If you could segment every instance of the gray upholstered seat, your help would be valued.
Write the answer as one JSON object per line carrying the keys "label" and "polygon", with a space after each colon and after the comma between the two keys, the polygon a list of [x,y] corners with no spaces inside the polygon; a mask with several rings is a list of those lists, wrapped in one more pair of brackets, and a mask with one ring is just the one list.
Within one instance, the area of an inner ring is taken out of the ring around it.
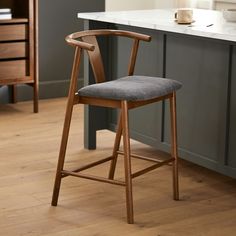
{"label": "gray upholstered seat", "polygon": [[135,101],[139,101],[151,99],[169,94],[181,88],[182,84],[179,82],[174,80],[155,77],[141,76],[128,76],[119,79],[107,82],[95,84],[84,87],[78,91],[79,96],[83,96],[101,98],[119,100]]}

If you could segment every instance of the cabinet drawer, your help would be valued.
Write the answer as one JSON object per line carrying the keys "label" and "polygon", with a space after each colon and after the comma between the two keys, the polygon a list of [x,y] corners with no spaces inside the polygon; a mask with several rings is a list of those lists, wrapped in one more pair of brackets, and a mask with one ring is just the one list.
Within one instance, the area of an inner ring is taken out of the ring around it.
{"label": "cabinet drawer", "polygon": [[15,61],[0,61],[0,80],[9,79],[20,78],[26,76],[26,60],[17,60]]}
{"label": "cabinet drawer", "polygon": [[22,58],[26,57],[26,43],[24,42],[20,42],[16,43],[0,43],[0,59],[17,58],[23,57]]}
{"label": "cabinet drawer", "polygon": [[0,41],[20,40],[24,40],[27,39],[27,25],[25,24],[19,24],[17,25],[0,25]]}

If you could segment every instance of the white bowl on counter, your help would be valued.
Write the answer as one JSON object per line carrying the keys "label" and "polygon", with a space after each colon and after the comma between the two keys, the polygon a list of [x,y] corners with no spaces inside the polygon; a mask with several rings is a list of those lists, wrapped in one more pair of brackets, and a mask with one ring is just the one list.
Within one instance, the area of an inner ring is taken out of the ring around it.
{"label": "white bowl on counter", "polygon": [[236,9],[226,9],[224,10],[223,11],[223,16],[226,21],[231,22],[236,22]]}

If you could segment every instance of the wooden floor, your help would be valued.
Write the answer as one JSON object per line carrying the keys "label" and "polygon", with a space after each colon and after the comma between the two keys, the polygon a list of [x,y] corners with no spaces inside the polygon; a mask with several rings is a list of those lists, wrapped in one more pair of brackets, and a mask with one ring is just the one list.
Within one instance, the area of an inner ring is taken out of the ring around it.
{"label": "wooden floor", "polygon": [[[135,225],[126,225],[125,194],[124,188],[71,177],[63,179],[58,207],[51,207],[50,204],[65,107],[65,99],[57,99],[40,101],[40,114],[32,114],[32,102],[20,103],[13,105],[0,105],[0,235],[23,236],[33,235],[82,236],[117,236],[121,235],[134,236],[187,236],[191,235],[204,236],[231,236],[236,235],[236,180],[231,179],[184,161],[180,162],[180,201],[173,201],[171,190],[171,166],[166,166],[133,180],[134,189]],[[66,166],[71,167],[76,167],[81,163],[86,163],[90,160],[95,160],[109,155],[113,140],[114,134],[108,131],[98,132],[98,149],[94,151],[83,150],[83,118],[82,109],[76,107],[73,119]],[[133,147],[140,153],[155,153],[148,147],[133,141]],[[108,163],[96,168],[90,172],[106,177],[108,170]],[[121,156],[118,163],[117,178],[122,178],[123,174],[122,170],[123,164]],[[138,169],[146,164],[139,160],[133,160],[134,169]]]}

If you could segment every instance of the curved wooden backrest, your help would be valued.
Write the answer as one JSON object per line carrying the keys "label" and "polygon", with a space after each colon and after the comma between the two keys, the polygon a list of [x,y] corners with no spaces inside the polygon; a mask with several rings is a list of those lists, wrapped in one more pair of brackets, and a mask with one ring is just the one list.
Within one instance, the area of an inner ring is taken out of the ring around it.
{"label": "curved wooden backrest", "polygon": [[147,35],[137,33],[128,31],[116,30],[109,30],[103,29],[105,30],[91,30],[78,32],[68,35],[66,38],[67,43],[73,46],[83,49],[87,51],[89,57],[90,63],[92,67],[96,82],[97,83],[105,82],[106,81],[105,77],[105,73],[102,59],[99,46],[97,40],[96,36],[111,36],[111,35],[127,37],[131,38],[134,40],[131,53],[130,60],[128,68],[128,75],[133,75],[136,60],[138,49],[140,39],[141,40],[146,41],[150,41],[151,37]]}

